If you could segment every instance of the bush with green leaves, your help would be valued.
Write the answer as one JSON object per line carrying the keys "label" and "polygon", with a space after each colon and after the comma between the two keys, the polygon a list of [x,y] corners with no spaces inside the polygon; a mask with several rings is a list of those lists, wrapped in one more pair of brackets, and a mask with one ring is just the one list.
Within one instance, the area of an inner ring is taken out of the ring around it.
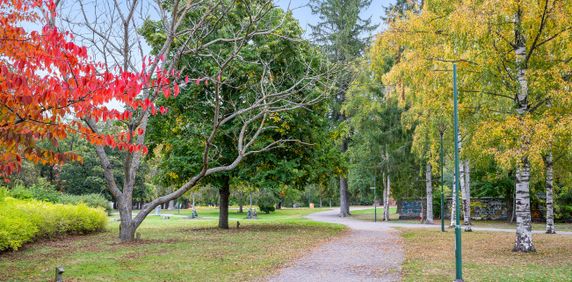
{"label": "bush with green leaves", "polygon": [[10,193],[12,197],[19,199],[33,199],[55,203],[59,202],[60,196],[62,194],[56,191],[55,187],[45,180],[40,178],[39,182],[28,187],[21,185],[17,185],[11,189]]}
{"label": "bush with green leaves", "polygon": [[261,211],[267,214],[273,211],[275,211],[275,205],[277,201],[277,198],[272,191],[263,190],[259,192],[258,199],[258,204],[260,211]]}
{"label": "bush with green leaves", "polygon": [[59,203],[66,204],[71,204],[76,205],[82,203],[89,207],[96,208],[102,208],[109,212],[111,210],[107,199],[103,195],[99,194],[86,194],[82,195],[62,194],[59,199]]}
{"label": "bush with green leaves", "polygon": [[16,250],[26,243],[43,238],[52,238],[72,234],[85,234],[104,230],[107,222],[107,216],[103,209],[99,208],[91,208],[84,204],[74,205],[57,204],[34,200],[22,200],[9,197],[0,198],[0,251],[12,250]]}

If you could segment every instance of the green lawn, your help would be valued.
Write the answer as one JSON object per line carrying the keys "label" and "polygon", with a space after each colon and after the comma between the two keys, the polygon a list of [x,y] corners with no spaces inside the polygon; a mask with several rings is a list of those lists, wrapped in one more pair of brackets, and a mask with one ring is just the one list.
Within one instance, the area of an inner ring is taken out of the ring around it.
{"label": "green lawn", "polygon": [[[375,209],[373,208],[368,208],[370,209],[352,210],[351,209],[352,218],[368,221],[373,221],[374,219]],[[399,215],[397,213],[396,215],[397,208],[395,207],[390,207],[389,212],[390,210],[390,220],[394,220],[398,219]],[[378,221],[382,221],[383,217],[383,208],[381,207],[377,207],[377,219]]]}
{"label": "green lawn", "polygon": [[[465,281],[572,281],[572,236],[539,234],[533,234],[533,240],[538,252],[525,254],[511,252],[514,241],[514,233],[482,232],[462,233],[463,253],[463,274]],[[419,229],[401,229],[406,253],[406,257],[403,267],[403,281],[454,281],[455,266],[454,253],[454,232],[441,233],[437,230]]]}
{"label": "green lawn", "polygon": [[[169,219],[162,219],[157,216],[150,216],[139,228],[143,240],[121,245],[117,238],[118,222],[110,222],[107,232],[91,235],[69,237],[59,240],[41,242],[29,245],[17,252],[2,254],[0,258],[0,272],[3,279],[18,281],[45,281],[53,279],[55,267],[60,265],[65,268],[64,280],[83,281],[186,281],[191,280],[244,281],[269,275],[287,262],[300,256],[319,243],[341,234],[345,230],[344,226],[312,222],[301,217],[321,209],[283,209],[270,214],[259,214],[258,220],[245,220],[245,214],[230,213],[231,230],[220,230],[216,228],[217,220],[217,211],[213,208],[198,208],[200,219],[190,219],[174,216]],[[168,213],[177,215],[177,211],[162,210],[163,214]],[[181,215],[190,214],[190,210],[180,210]],[[236,219],[240,220],[240,229],[236,229]]]}

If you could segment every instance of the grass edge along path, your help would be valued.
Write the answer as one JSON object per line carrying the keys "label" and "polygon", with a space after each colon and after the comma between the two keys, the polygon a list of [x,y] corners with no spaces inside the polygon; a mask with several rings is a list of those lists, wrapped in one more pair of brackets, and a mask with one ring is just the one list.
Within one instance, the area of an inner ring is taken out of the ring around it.
{"label": "grass edge along path", "polygon": [[[484,232],[477,232],[463,233],[463,276],[466,281],[572,281],[572,236],[540,234],[535,234],[533,238],[538,251],[534,253],[515,253],[511,251],[514,240],[514,233]],[[403,281],[454,281],[455,262],[454,257],[454,232],[447,232],[443,233],[438,230],[397,228],[401,231],[405,250],[405,260],[402,266]]]}
{"label": "grass edge along path", "polygon": [[[217,222],[213,219],[205,219],[193,220],[182,217],[172,217],[167,220],[156,216],[148,218],[140,228],[143,240],[125,244],[121,244],[117,238],[117,222],[110,222],[107,232],[93,235],[68,237],[61,240],[47,241],[29,245],[17,252],[8,253],[0,255],[0,272],[4,275],[1,279],[23,281],[44,281],[53,279],[55,267],[61,265],[65,268],[64,279],[75,281],[181,281],[196,280],[207,281],[256,280],[273,274],[288,263],[295,260],[323,242],[341,236],[346,228],[342,225],[314,222],[302,217],[321,209],[283,209],[269,215],[259,214],[259,220],[242,220],[246,214],[231,213],[231,217],[240,219],[241,224],[240,229],[236,229],[236,222],[231,220],[231,230],[220,230],[216,228]],[[199,209],[199,216],[213,214],[215,209]],[[181,210],[181,215],[189,212]]]}

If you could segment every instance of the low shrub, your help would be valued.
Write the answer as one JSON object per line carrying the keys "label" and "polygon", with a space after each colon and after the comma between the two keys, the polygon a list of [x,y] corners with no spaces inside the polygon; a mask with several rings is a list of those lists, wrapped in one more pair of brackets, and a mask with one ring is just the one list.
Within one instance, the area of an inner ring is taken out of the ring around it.
{"label": "low shrub", "polygon": [[263,190],[259,192],[257,204],[258,204],[260,211],[261,211],[267,214],[271,212],[275,211],[275,205],[277,201],[276,197],[272,191]]}
{"label": "low shrub", "polygon": [[33,199],[55,203],[58,203],[60,200],[61,193],[57,191],[55,187],[48,181],[42,178],[40,178],[37,183],[32,185],[28,187],[21,185],[17,185],[11,189],[10,193],[12,197],[19,199]]}
{"label": "low shrub", "polygon": [[16,250],[26,243],[43,238],[51,238],[71,234],[84,234],[104,230],[107,220],[106,213],[100,208],[91,208],[82,203],[77,205],[56,204],[34,200],[20,200],[9,197],[5,197],[0,204],[0,251],[11,250]]}
{"label": "low shrub", "polygon": [[71,195],[73,194],[61,194],[59,202],[63,204],[72,204],[76,205],[82,203],[88,206],[88,207],[105,209],[108,212],[110,212],[110,207],[107,199],[103,195],[97,194]]}

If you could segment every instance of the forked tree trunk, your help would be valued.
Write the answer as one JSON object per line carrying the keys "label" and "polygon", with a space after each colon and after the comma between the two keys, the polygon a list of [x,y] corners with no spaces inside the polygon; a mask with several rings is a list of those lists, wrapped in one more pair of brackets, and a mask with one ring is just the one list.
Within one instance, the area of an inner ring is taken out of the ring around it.
{"label": "forked tree trunk", "polygon": [[223,176],[223,183],[219,191],[219,222],[218,227],[222,229],[229,229],[228,216],[229,205],[230,189],[230,176]]}
{"label": "forked tree trunk", "polygon": [[553,200],[553,161],[552,152],[551,152],[545,156],[544,160],[545,166],[545,178],[546,200],[546,234],[556,234],[554,221]]}
{"label": "forked tree trunk", "polygon": [[123,195],[117,200],[120,217],[119,237],[122,242],[130,241],[135,238],[135,232],[137,228],[140,224],[133,220],[132,215],[131,205],[131,201],[126,200]]}
{"label": "forked tree trunk", "polygon": [[464,185],[463,197],[464,215],[464,231],[469,232],[473,231],[472,230],[471,217],[471,203],[470,180],[470,173],[469,162],[470,161],[466,160],[463,162],[464,168],[464,180],[465,178]]}
{"label": "forked tree trunk", "polygon": [[389,174],[386,179],[386,184],[384,190],[384,204],[383,219],[384,221],[388,221],[390,220],[389,216],[390,208],[389,202],[390,192],[390,179]]}
{"label": "forked tree trunk", "polygon": [[433,224],[433,209],[432,202],[433,198],[432,193],[432,171],[431,164],[427,161],[426,168],[426,214],[425,219],[426,217],[425,223],[428,224]]}

